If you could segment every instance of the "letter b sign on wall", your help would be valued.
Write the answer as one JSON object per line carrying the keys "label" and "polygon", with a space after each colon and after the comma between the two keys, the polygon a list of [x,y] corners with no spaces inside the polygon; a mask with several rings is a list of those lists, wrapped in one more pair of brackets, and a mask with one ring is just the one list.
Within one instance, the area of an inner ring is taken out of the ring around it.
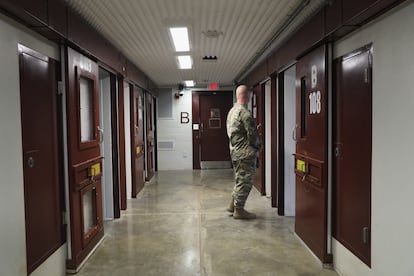
{"label": "letter b sign on wall", "polygon": [[188,124],[190,122],[189,113],[187,112],[181,112],[180,119],[181,117],[181,124]]}

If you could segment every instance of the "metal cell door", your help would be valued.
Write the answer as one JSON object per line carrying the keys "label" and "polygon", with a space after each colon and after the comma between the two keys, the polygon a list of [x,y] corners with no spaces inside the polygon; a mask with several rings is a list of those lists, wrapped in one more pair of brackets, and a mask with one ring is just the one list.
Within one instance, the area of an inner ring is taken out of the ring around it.
{"label": "metal cell door", "polygon": [[58,138],[57,115],[57,62],[19,45],[20,57],[20,76],[23,155],[24,189],[26,232],[27,272],[31,273],[57,249],[62,245],[65,239],[62,217],[62,187],[59,175]]}
{"label": "metal cell door", "polygon": [[66,48],[67,68],[66,82],[67,88],[66,94],[67,102],[68,140],[69,162],[69,179],[71,223],[71,250],[67,264],[69,270],[76,270],[85,258],[92,250],[103,236],[102,201],[102,161],[100,146],[102,131],[100,127],[99,104],[99,76],[97,63],[70,48]]}
{"label": "metal cell door", "polygon": [[217,168],[231,168],[231,164],[229,150],[229,142],[226,130],[226,124],[227,114],[232,105],[233,99],[232,95],[228,93],[223,94],[215,93],[200,95],[199,99],[200,129],[200,164],[202,169]]}
{"label": "metal cell door", "polygon": [[143,110],[144,104],[144,95],[143,90],[135,86],[131,90],[131,113],[130,111],[131,119],[131,144],[132,142],[131,151],[132,181],[132,196],[134,199],[144,186],[145,179],[144,172],[144,149],[145,151],[144,142],[144,114]]}
{"label": "metal cell door", "polygon": [[372,59],[371,46],[368,46],[335,60],[335,91],[336,101],[335,135],[334,139],[335,147],[334,171],[335,191],[335,198],[334,202],[335,210],[335,228],[334,237],[369,266],[371,262],[371,169],[372,147],[372,100],[371,63]]}
{"label": "metal cell door", "polygon": [[296,204],[295,231],[299,236],[322,262],[331,262],[331,256],[328,252],[328,216],[328,123],[328,96],[326,66],[327,54],[326,46],[322,46],[299,59],[296,68],[296,121],[297,127],[295,132],[296,142],[295,164],[296,186]]}

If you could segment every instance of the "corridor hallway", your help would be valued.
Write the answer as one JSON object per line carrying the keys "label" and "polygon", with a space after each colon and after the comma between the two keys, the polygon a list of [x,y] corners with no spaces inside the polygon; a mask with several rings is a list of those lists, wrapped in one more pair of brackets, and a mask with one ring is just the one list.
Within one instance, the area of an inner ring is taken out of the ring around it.
{"label": "corridor hallway", "polygon": [[229,201],[233,182],[233,174],[231,170],[206,170],[202,171],[160,171],[136,198],[128,201],[128,210],[124,212],[119,220],[111,221],[105,224],[106,238],[77,275],[82,276],[127,275],[188,276],[201,275],[205,276],[236,275],[279,275],[283,276],[296,275],[302,276],[319,275],[337,275],[334,271],[322,269],[316,260],[294,235],[294,218],[278,217],[275,209],[270,208],[270,200],[262,196],[253,188],[246,205],[247,210],[255,212],[259,218],[251,221],[234,220],[225,210]]}

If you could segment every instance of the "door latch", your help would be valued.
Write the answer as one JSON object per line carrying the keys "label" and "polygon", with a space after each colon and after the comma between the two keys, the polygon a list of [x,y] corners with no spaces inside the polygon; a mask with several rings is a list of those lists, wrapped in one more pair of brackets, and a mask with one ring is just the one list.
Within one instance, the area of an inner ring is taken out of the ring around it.
{"label": "door latch", "polygon": [[336,158],[340,157],[340,153],[341,154],[339,145],[338,144],[335,148],[335,157],[338,157]]}
{"label": "door latch", "polygon": [[367,227],[363,227],[362,231],[363,241],[364,244],[368,244],[369,236],[369,228]]}
{"label": "door latch", "polygon": [[64,85],[63,81],[58,81],[57,92],[58,95],[63,95],[64,91]]}
{"label": "door latch", "polygon": [[33,168],[35,164],[34,158],[33,157],[29,157],[27,160],[27,165],[30,167],[28,168]]}

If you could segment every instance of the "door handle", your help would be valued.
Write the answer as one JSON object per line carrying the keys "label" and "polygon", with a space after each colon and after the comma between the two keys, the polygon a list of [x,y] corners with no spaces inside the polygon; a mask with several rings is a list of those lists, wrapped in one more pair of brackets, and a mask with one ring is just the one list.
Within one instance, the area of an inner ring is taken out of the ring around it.
{"label": "door handle", "polygon": [[298,126],[297,124],[293,127],[292,132],[292,139],[295,141],[297,141],[296,132],[296,130]]}
{"label": "door handle", "polygon": [[27,160],[27,165],[30,167],[28,168],[33,168],[35,164],[35,161],[33,157],[29,157]]}
{"label": "door handle", "polygon": [[103,128],[102,128],[99,126],[97,126],[97,127],[99,134],[99,144],[102,144],[104,139],[103,134]]}

